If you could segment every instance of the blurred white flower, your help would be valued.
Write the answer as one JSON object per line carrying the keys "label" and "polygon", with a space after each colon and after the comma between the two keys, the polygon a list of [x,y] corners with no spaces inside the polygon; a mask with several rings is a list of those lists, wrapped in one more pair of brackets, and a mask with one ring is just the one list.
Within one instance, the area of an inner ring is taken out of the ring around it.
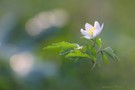
{"label": "blurred white flower", "polygon": [[99,35],[101,32],[103,28],[104,24],[101,25],[101,27],[98,21],[95,21],[94,26],[90,25],[92,24],[86,23],[85,26],[85,30],[82,29],[80,30],[81,32],[84,36],[84,38],[88,39],[92,39]]}
{"label": "blurred white flower", "polygon": [[84,47],[79,45],[80,44],[76,44],[77,48],[75,49],[82,49]]}

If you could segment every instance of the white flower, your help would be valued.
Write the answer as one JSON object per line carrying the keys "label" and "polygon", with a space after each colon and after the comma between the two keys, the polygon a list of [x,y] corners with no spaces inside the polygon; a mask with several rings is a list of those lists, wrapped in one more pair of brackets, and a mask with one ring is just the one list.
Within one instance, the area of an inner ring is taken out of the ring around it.
{"label": "white flower", "polygon": [[90,25],[92,24],[86,23],[85,26],[85,30],[82,29],[80,30],[81,32],[84,36],[84,38],[88,39],[92,39],[99,35],[101,32],[103,28],[104,24],[101,25],[101,27],[98,21],[95,21],[94,26]]}
{"label": "white flower", "polygon": [[83,48],[83,46],[78,45],[80,44],[75,43],[75,45],[78,47],[75,49],[79,49],[78,50]]}

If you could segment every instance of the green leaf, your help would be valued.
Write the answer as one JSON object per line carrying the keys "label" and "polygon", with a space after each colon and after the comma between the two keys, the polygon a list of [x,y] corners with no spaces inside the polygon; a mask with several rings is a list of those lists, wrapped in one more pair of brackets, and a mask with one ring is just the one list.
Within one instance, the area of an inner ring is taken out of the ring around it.
{"label": "green leaf", "polygon": [[104,49],[103,52],[105,53],[113,59],[117,61],[118,61],[118,59],[116,55],[113,51],[111,47],[108,47]]}
{"label": "green leaf", "polygon": [[66,50],[62,50],[60,51],[60,55],[65,55],[73,51],[73,49],[68,49]]}
{"label": "green leaf", "polygon": [[87,54],[83,53],[79,50],[74,50],[74,51],[67,54],[66,57],[71,58],[89,58],[91,57]]}
{"label": "green leaf", "polygon": [[96,38],[96,43],[99,48],[103,47],[102,46],[102,43],[101,38]]}
{"label": "green leaf", "polygon": [[71,49],[72,48],[76,48],[77,47],[75,43],[64,42],[63,40],[63,42],[55,43],[53,43],[53,44],[43,48],[44,49],[49,49],[60,48],[64,50]]}
{"label": "green leaf", "polygon": [[107,64],[108,63],[108,59],[106,55],[102,52],[101,53],[101,57],[102,55],[103,62]]}

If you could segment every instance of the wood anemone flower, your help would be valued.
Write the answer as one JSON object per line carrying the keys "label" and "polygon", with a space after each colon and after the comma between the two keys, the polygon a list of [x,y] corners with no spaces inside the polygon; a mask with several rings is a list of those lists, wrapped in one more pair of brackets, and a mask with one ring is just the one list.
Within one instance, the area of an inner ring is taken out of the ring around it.
{"label": "wood anemone flower", "polygon": [[92,39],[99,35],[101,32],[103,28],[104,24],[101,25],[101,27],[98,21],[95,21],[94,26],[90,25],[92,24],[86,23],[85,26],[85,30],[82,29],[80,30],[81,32],[84,36],[84,38],[88,39]]}

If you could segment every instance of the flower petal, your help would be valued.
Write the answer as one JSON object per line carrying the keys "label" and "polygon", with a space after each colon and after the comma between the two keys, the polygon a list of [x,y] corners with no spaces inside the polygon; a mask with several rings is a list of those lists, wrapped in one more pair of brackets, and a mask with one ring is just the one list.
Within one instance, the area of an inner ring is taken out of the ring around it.
{"label": "flower petal", "polygon": [[93,37],[95,37],[100,34],[100,31],[99,30],[95,30],[93,34]]}
{"label": "flower petal", "polygon": [[84,36],[84,38],[88,39],[92,39],[93,37],[88,36]]}
{"label": "flower petal", "polygon": [[94,26],[98,31],[100,29],[100,25],[98,21],[95,21]]}
{"label": "flower petal", "polygon": [[91,24],[87,23],[85,25],[85,29],[88,30],[93,27]]}
{"label": "flower petal", "polygon": [[94,32],[93,37],[95,37],[100,34],[103,28],[104,24],[103,23],[100,29],[96,29]]}
{"label": "flower petal", "polygon": [[104,23],[103,22],[100,28],[102,32],[103,26],[104,28]]}
{"label": "flower petal", "polygon": [[82,29],[80,30],[81,32],[84,36],[88,36],[87,32],[84,30]]}

